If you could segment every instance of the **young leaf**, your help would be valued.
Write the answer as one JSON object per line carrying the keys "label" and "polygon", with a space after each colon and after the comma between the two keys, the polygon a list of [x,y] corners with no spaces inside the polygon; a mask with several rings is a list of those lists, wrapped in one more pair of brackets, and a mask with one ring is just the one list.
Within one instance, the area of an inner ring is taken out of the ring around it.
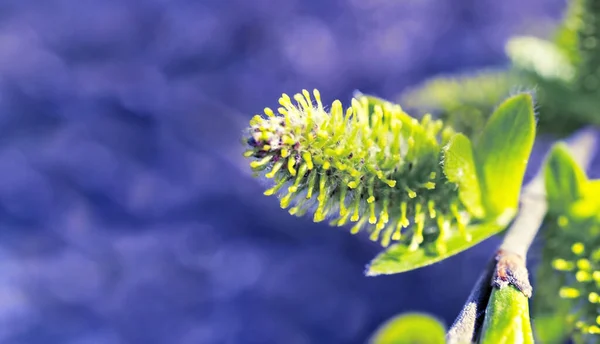
{"label": "young leaf", "polygon": [[441,252],[431,249],[421,249],[414,251],[410,251],[408,246],[403,244],[395,244],[374,258],[369,265],[366,272],[366,276],[374,276],[384,274],[392,274],[404,272],[429,265],[443,260],[463,251],[500,232],[505,228],[506,223],[489,222],[489,223],[476,224],[468,226],[466,230],[471,236],[471,241],[467,240],[458,232],[454,232],[446,241],[446,250]]}
{"label": "young leaf", "polygon": [[556,209],[565,209],[582,196],[583,188],[587,180],[585,173],[576,163],[570,155],[566,146],[564,143],[558,143],[552,149],[547,160],[545,170],[545,180],[547,199],[550,206]]}
{"label": "young leaf", "polygon": [[535,121],[532,96],[526,93],[522,93],[509,98],[498,107],[486,125],[479,139],[476,143],[474,154],[478,176],[480,181],[482,199],[488,217],[500,216],[505,212],[514,212],[518,207],[518,202],[525,170],[535,137]]}
{"label": "young leaf", "polygon": [[389,320],[381,326],[371,338],[368,344],[441,344],[445,343],[445,330],[443,325],[436,319],[428,315],[417,313],[407,313],[395,317]]}
{"label": "young leaf", "polygon": [[459,188],[459,197],[465,206],[472,215],[477,218],[483,218],[485,214],[481,199],[481,193],[476,171],[475,163],[473,157],[473,151],[471,142],[464,134],[457,134],[451,139],[444,152],[444,172],[449,181],[457,184]]}
{"label": "young leaf", "polygon": [[487,308],[481,336],[479,344],[511,344],[515,343],[530,344],[534,343],[529,312],[528,298],[522,292],[510,285],[502,288],[494,288],[491,295]]}

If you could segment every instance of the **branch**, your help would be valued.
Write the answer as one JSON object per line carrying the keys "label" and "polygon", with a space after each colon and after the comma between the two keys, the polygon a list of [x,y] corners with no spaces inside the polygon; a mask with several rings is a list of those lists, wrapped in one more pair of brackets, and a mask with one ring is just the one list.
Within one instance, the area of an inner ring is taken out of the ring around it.
{"label": "branch", "polygon": [[[486,267],[471,292],[456,320],[446,335],[447,344],[460,344],[473,342],[477,337],[484,318],[485,312],[493,286],[499,288],[512,284],[527,296],[531,296],[532,290],[529,280],[526,265],[526,255],[543,221],[547,209],[543,170],[543,166],[533,180],[526,185],[521,196],[521,209],[508,230],[495,256]],[[568,142],[568,146],[576,162],[585,169],[589,166],[594,156],[597,139],[596,132],[590,129],[586,129],[575,135],[573,139]]]}
{"label": "branch", "polygon": [[472,290],[466,302],[454,323],[446,335],[446,340],[447,344],[456,344],[471,343],[475,334],[478,333],[483,322],[485,310],[492,290],[492,286],[489,282],[492,278],[496,264],[495,258],[490,260],[484,271],[480,276]]}

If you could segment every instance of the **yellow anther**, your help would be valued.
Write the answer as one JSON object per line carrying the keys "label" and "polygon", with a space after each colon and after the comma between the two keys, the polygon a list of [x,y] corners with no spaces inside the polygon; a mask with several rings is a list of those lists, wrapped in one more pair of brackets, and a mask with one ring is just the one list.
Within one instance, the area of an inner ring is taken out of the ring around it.
{"label": "yellow anther", "polygon": [[590,261],[586,259],[580,259],[577,261],[577,265],[578,269],[583,270],[590,271],[592,268]]}
{"label": "yellow anther", "polygon": [[250,124],[253,125],[259,125],[265,120],[259,115],[254,115],[250,121]]}
{"label": "yellow anther", "polygon": [[407,217],[407,204],[406,202],[402,202],[401,205],[401,214],[399,222],[404,228],[408,227],[410,223],[409,219]]}
{"label": "yellow anther", "polygon": [[571,248],[572,252],[577,255],[580,255],[584,253],[585,249],[585,247],[583,243],[579,242],[575,243],[571,246]]}
{"label": "yellow anther", "polygon": [[264,195],[270,196],[271,195],[280,190],[287,181],[286,179],[281,179],[276,185],[271,188],[264,191]]}
{"label": "yellow anther", "polygon": [[322,105],[320,92],[316,89],[314,89],[313,92],[313,94],[316,100],[318,106],[322,109]]}
{"label": "yellow anther", "polygon": [[302,157],[306,163],[309,170],[312,170],[314,167],[311,155],[309,152],[303,152],[302,155]]}
{"label": "yellow anther", "polygon": [[280,160],[274,164],[272,169],[269,173],[265,174],[265,177],[269,178],[273,178],[278,171],[280,170],[284,163],[284,161],[282,160]]}
{"label": "yellow anther", "polygon": [[367,218],[363,217],[351,228],[351,233],[354,234],[358,233],[360,231],[364,224]]}
{"label": "yellow anther", "polygon": [[250,164],[251,168],[258,168],[264,166],[270,162],[272,158],[272,156],[268,156],[266,157],[265,157],[260,160],[252,161]]}
{"label": "yellow anther", "polygon": [[369,222],[370,224],[374,224],[377,222],[377,218],[375,212],[375,204],[373,203],[369,203],[369,213],[370,211]]}
{"label": "yellow anther", "polygon": [[552,265],[555,270],[562,271],[570,271],[574,269],[574,263],[560,258],[559,258],[552,260]]}
{"label": "yellow anther", "polygon": [[592,280],[592,276],[589,272],[580,270],[575,274],[575,277],[578,282],[588,282]]}
{"label": "yellow anther", "polygon": [[562,287],[559,291],[559,296],[562,298],[570,299],[577,298],[581,295],[580,294],[579,290],[571,287]]}
{"label": "yellow anther", "polygon": [[308,104],[304,98],[301,94],[296,94],[295,93],[294,98],[301,106],[305,111],[310,108],[309,107]]}
{"label": "yellow anther", "polygon": [[323,209],[319,207],[315,212],[313,219],[314,222],[321,222],[325,219],[325,215]]}
{"label": "yellow anther", "polygon": [[296,172],[295,165],[295,159],[288,159],[287,163],[287,167],[289,171],[292,176],[296,176],[297,170]]}
{"label": "yellow anther", "polygon": [[292,193],[288,193],[287,195],[282,198],[281,199],[280,204],[281,208],[285,209],[286,208],[289,206],[292,198]]}
{"label": "yellow anther", "polygon": [[377,225],[375,229],[372,232],[370,236],[370,240],[373,241],[378,241],[381,231],[384,228]]}
{"label": "yellow anther", "polygon": [[264,113],[269,117],[273,117],[274,115],[274,113],[272,109],[268,107],[267,107],[264,109]]}
{"label": "yellow anther", "polygon": [[557,225],[558,223],[559,227],[564,227],[568,225],[569,221],[567,217],[563,216],[559,216],[557,220]]}
{"label": "yellow anther", "polygon": [[291,101],[291,99],[287,94],[283,93],[279,100],[279,104],[283,106],[284,107],[290,107],[292,106]]}
{"label": "yellow anther", "polygon": [[302,95],[303,95],[307,103],[310,104],[312,103],[310,95],[310,93],[305,89],[302,90]]}

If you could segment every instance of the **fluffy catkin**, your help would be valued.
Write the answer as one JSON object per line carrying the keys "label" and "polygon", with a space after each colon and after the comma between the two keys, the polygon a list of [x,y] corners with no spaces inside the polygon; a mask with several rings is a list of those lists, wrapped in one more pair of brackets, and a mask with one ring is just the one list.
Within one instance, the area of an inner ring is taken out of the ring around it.
{"label": "fluffy catkin", "polygon": [[468,219],[458,198],[457,186],[446,179],[441,166],[442,148],[452,134],[452,130],[430,116],[423,117],[420,121],[407,115],[399,105],[388,103],[371,104],[367,97],[352,98],[350,107],[346,108],[337,100],[327,109],[323,106],[319,92],[315,89],[312,94],[304,90],[292,97],[283,94],[279,100],[280,107],[275,111],[265,107],[264,115],[256,115],[251,121],[245,141],[248,147],[245,156],[251,159],[250,168],[273,181],[273,186],[265,191],[266,195],[280,195],[281,208],[289,208],[290,213],[299,216],[311,211],[315,223],[329,218],[332,225],[342,226],[352,223],[352,234],[367,228],[371,239],[387,246],[393,241],[404,241],[412,250],[427,242],[435,241],[437,249],[444,250],[444,240],[449,230],[464,230]]}

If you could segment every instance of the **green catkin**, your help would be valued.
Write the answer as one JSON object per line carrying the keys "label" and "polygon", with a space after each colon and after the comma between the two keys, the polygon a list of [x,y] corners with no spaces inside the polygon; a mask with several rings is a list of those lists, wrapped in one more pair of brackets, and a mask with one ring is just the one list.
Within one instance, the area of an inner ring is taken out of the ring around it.
{"label": "green catkin", "polygon": [[280,97],[278,113],[266,107],[263,116],[257,115],[250,121],[248,149],[243,155],[251,160],[251,168],[274,180],[274,186],[266,191],[265,195],[279,194],[282,208],[290,208],[289,213],[300,216],[310,211],[316,223],[329,218],[331,225],[343,226],[353,224],[351,232],[356,233],[366,229],[370,234],[370,239],[385,246],[402,240],[412,250],[416,250],[425,242],[435,242],[438,249],[444,249],[443,242],[447,233],[458,224],[462,231],[465,223],[464,208],[458,198],[457,186],[447,181],[442,170],[441,161],[442,148],[453,132],[440,121],[425,115],[420,121],[407,115],[399,105],[386,103],[379,105],[369,104],[367,97],[353,98],[349,108],[344,109],[340,101],[334,101],[328,112],[323,105],[318,91],[314,90],[312,94],[305,90],[291,97],[285,94]]}
{"label": "green catkin", "polygon": [[552,267],[560,276],[563,283],[558,292],[559,297],[566,300],[570,303],[571,314],[569,320],[576,331],[582,342],[586,342],[586,336],[595,336],[600,335],[600,228],[600,218],[571,218],[568,222],[569,228],[565,227],[563,216],[556,219],[555,226],[550,229],[552,236],[548,252],[554,258],[551,262]]}

